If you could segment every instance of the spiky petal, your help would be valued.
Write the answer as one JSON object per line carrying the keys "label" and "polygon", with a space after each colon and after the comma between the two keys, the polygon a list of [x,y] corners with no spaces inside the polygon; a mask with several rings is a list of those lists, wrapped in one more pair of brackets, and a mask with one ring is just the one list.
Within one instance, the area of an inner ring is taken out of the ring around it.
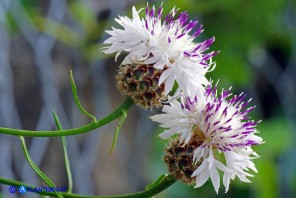
{"label": "spiky petal", "polygon": [[112,30],[106,31],[110,36],[104,43],[108,45],[102,51],[108,54],[117,52],[116,58],[124,51],[128,53],[123,62],[124,65],[134,64],[140,62],[148,65],[152,64],[157,69],[162,70],[167,67],[160,77],[159,84],[165,83],[165,93],[168,94],[172,89],[175,80],[176,80],[182,93],[186,96],[194,96],[199,89],[204,89],[204,85],[210,84],[204,75],[216,66],[210,59],[218,53],[214,52],[205,53],[214,41],[214,37],[202,42],[197,43],[193,40],[204,31],[202,26],[195,28],[199,22],[188,20],[188,15],[187,11],[177,14],[177,10],[174,7],[162,21],[162,5],[157,10],[154,6],[150,9],[147,4],[146,11],[146,15],[143,19],[139,15],[142,9],[137,10],[134,6],[132,10],[132,18],[125,16],[119,16],[116,21],[123,29],[112,28]]}
{"label": "spiky petal", "polygon": [[[160,123],[166,130],[159,136],[163,138],[168,138],[175,134],[179,134],[186,145],[191,138],[196,128],[203,133],[204,137],[203,143],[194,151],[193,157],[195,162],[199,162],[202,158],[203,162],[195,171],[191,176],[196,176],[196,187],[202,186],[210,177],[217,193],[220,185],[220,178],[218,173],[218,169],[224,172],[223,183],[227,191],[229,187],[230,180],[237,176],[242,182],[249,182],[246,176],[253,176],[247,172],[250,169],[256,172],[255,164],[250,160],[259,156],[250,147],[262,143],[262,139],[257,135],[256,125],[260,122],[249,120],[248,113],[254,109],[254,107],[245,108],[250,101],[244,102],[246,95],[242,93],[231,97],[230,89],[224,90],[218,97],[217,92],[217,86],[209,86],[203,94],[196,96],[193,100],[187,97],[181,102],[174,100],[170,104],[163,107],[163,114],[156,115],[151,117],[152,120]],[[222,158],[218,156],[224,156],[226,164],[223,164],[217,160]]]}

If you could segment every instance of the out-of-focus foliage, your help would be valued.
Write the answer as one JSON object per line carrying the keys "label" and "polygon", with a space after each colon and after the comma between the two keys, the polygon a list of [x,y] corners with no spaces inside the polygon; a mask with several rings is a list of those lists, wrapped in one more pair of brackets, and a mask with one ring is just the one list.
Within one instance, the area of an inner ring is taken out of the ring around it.
{"label": "out-of-focus foliage", "polygon": [[169,6],[165,2],[164,6],[166,7],[175,5],[183,10],[187,10],[192,18],[197,17],[201,17],[203,21],[199,21],[204,25],[205,33],[202,35],[208,37],[215,36],[216,40],[212,49],[222,52],[216,56],[217,68],[211,75],[214,79],[223,79],[223,81],[227,80],[233,84],[240,85],[244,85],[248,83],[251,78],[252,72],[249,68],[247,60],[248,52],[250,48],[259,45],[266,45],[275,40],[280,43],[283,42],[287,42],[286,32],[284,28],[283,17],[283,11],[286,4],[284,0],[256,1],[246,1],[240,0],[236,1],[220,0],[211,0],[207,1],[202,0],[198,1],[170,1]]}
{"label": "out-of-focus foliage", "polygon": [[[98,42],[106,29],[107,18],[110,11],[107,10],[102,14],[98,16],[88,7],[84,3],[80,1],[70,1],[68,6],[71,14],[74,20],[78,22],[78,26],[83,28],[83,32],[78,32],[76,29],[70,28],[49,18],[46,18],[38,6],[39,2],[32,0],[21,0],[22,3],[35,28],[41,32],[45,33],[49,35],[54,35],[56,39],[71,47],[80,49],[84,55],[87,60],[96,60],[104,58],[108,58],[108,56],[103,53],[98,53],[101,46]],[[16,27],[15,22],[11,17],[10,13],[6,14],[9,24],[9,28],[12,32],[16,31]],[[55,32],[57,29],[58,33]]]}
{"label": "out-of-focus foliage", "polygon": [[[251,185],[256,191],[258,197],[278,197],[279,192],[277,188],[279,179],[277,173],[277,167],[275,163],[277,159],[280,155],[291,147],[292,143],[291,134],[292,132],[287,124],[286,120],[281,117],[276,117],[265,121],[260,124],[259,129],[261,131],[260,135],[262,136],[266,143],[257,148],[256,150],[260,154],[261,158],[255,161],[259,174],[256,174],[256,177],[252,181],[257,185]],[[280,140],[278,139],[280,134]]]}

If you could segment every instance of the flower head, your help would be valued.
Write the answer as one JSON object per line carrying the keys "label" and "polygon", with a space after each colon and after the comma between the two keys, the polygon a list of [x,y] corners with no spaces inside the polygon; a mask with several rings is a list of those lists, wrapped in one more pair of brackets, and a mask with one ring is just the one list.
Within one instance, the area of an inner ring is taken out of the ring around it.
{"label": "flower head", "polygon": [[[230,89],[224,91],[217,97],[217,86],[209,86],[204,93],[197,96],[192,100],[187,97],[181,103],[174,99],[170,104],[163,107],[164,114],[156,115],[151,117],[152,120],[161,123],[161,127],[168,128],[160,136],[163,138],[168,138],[175,134],[180,134],[180,141],[186,144],[194,138],[198,137],[198,141],[203,142],[194,151],[193,158],[194,162],[200,164],[198,168],[193,172],[192,177],[196,177],[196,182],[195,187],[200,187],[210,178],[217,193],[220,185],[220,179],[218,169],[224,171],[223,182],[227,192],[228,191],[230,180],[237,176],[241,181],[250,182],[246,176],[253,176],[247,172],[250,168],[257,173],[254,163],[250,160],[259,156],[250,147],[262,143],[262,139],[256,135],[257,132],[256,127],[259,122],[250,120],[247,114],[256,107],[245,108],[250,101],[244,102],[246,94],[235,95],[231,98]],[[226,162],[224,165],[221,161],[221,159]]]}
{"label": "flower head", "polygon": [[185,95],[190,97],[195,95],[199,89],[204,89],[204,85],[208,85],[209,83],[205,76],[206,73],[214,68],[215,64],[210,60],[217,52],[204,53],[214,41],[214,37],[202,42],[195,43],[194,39],[203,32],[202,25],[196,28],[198,21],[188,21],[188,15],[187,11],[177,14],[177,9],[173,8],[162,21],[162,15],[163,9],[161,5],[157,10],[154,6],[150,9],[147,4],[145,17],[141,18],[139,14],[143,9],[137,10],[133,6],[132,13],[132,18],[124,16],[119,16],[119,18],[115,19],[117,23],[121,25],[123,29],[111,28],[113,29],[106,32],[111,36],[103,42],[109,46],[103,47],[103,52],[108,54],[117,52],[115,59],[124,51],[128,53],[121,65],[132,65],[136,64],[145,65],[151,65],[156,69],[160,70],[161,74],[158,80],[158,85],[164,84],[164,91],[166,95],[171,91],[176,79],[179,86],[179,90]]}

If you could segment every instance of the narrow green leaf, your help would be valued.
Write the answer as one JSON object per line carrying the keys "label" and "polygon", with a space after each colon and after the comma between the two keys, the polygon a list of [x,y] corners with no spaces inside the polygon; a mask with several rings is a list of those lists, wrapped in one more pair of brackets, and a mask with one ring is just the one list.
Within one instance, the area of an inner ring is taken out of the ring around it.
{"label": "narrow green leaf", "polygon": [[[42,172],[32,160],[27,149],[27,148],[24,137],[23,136],[19,136],[19,137],[21,141],[23,150],[26,158],[29,164],[36,173],[38,175],[39,175],[42,180],[48,185],[53,188],[56,188],[55,184]],[[62,196],[61,192],[56,192],[56,194],[59,198],[63,198],[63,194]]]}
{"label": "narrow green leaf", "polygon": [[63,128],[59,119],[56,113],[54,112],[56,111],[52,111],[52,114],[54,118],[54,121],[56,125],[58,131],[61,130],[63,130]]}
{"label": "narrow green leaf", "polygon": [[122,116],[121,116],[117,126],[116,129],[114,136],[112,145],[110,153],[110,156],[114,150],[118,137],[120,129],[121,129],[122,125],[126,119],[127,117],[127,112],[125,111],[123,111]]}
{"label": "narrow green leaf", "polygon": [[74,81],[72,70],[70,70],[70,74],[71,86],[74,99],[77,106],[82,113],[89,117],[95,122],[96,122],[96,118],[92,115],[87,112],[82,106],[79,100],[78,93],[77,94],[77,89],[76,85]]}
{"label": "narrow green leaf", "polygon": [[[65,164],[68,180],[68,192],[71,193],[73,188],[73,181],[71,171],[70,161],[69,161],[67,149],[67,142],[65,136],[60,136],[64,154]],[[63,128],[57,115],[54,111],[52,112],[54,119],[58,132],[60,130],[63,130]]]}
{"label": "narrow green leaf", "polygon": [[154,183],[148,184],[145,188],[145,190],[148,190],[153,188],[154,187],[155,187],[161,183],[166,179],[167,175],[168,174],[164,174],[160,176],[159,177],[156,181],[152,182]]}

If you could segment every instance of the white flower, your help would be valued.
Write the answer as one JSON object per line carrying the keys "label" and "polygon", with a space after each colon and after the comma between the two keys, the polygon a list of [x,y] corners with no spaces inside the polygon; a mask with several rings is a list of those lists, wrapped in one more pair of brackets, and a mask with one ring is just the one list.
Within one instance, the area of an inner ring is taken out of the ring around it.
{"label": "white flower", "polygon": [[215,65],[211,59],[217,52],[204,53],[214,41],[214,37],[205,41],[195,44],[194,39],[203,32],[202,26],[198,27],[193,34],[189,34],[197,24],[197,21],[188,21],[188,16],[187,12],[181,12],[178,16],[175,8],[162,20],[162,15],[163,9],[161,5],[157,10],[153,7],[150,11],[147,4],[145,18],[138,16],[142,9],[137,11],[134,6],[132,10],[132,18],[121,16],[115,20],[124,29],[119,29],[112,27],[113,30],[105,31],[111,36],[103,43],[109,45],[103,48],[103,52],[108,54],[117,52],[115,61],[122,51],[128,53],[122,64],[131,64],[138,63],[151,64],[157,69],[164,70],[159,80],[159,85],[165,82],[165,93],[168,94],[172,89],[175,79],[179,86],[179,90],[185,95],[190,97],[195,95],[199,89],[204,89],[204,85],[209,85],[208,81],[205,77],[206,73],[214,69]]}
{"label": "white flower", "polygon": [[[254,176],[246,172],[250,169],[257,172],[254,164],[251,160],[259,156],[250,147],[262,143],[262,139],[255,134],[257,133],[256,126],[258,122],[248,119],[250,118],[246,115],[256,107],[245,108],[250,101],[244,102],[245,94],[236,95],[230,98],[230,89],[222,91],[221,95],[217,97],[217,88],[209,86],[204,93],[197,96],[192,100],[186,98],[181,102],[174,100],[170,104],[163,107],[163,114],[156,115],[151,117],[152,120],[161,123],[160,126],[167,129],[159,136],[163,138],[168,138],[175,134],[180,134],[184,144],[188,143],[193,133],[200,133],[200,135],[194,137],[202,137],[202,143],[199,147],[195,149],[193,157],[195,163],[203,162],[193,173],[191,177],[196,176],[196,187],[201,187],[210,177],[217,194],[220,184],[220,178],[218,173],[218,169],[224,171],[223,184],[228,192],[230,180],[237,176],[242,182],[250,182],[246,176]],[[226,164],[224,164],[219,161],[224,156]]]}
{"label": "white flower", "polygon": [[216,192],[218,193],[218,192],[220,185],[220,179],[219,174],[217,169],[219,169],[225,172],[226,175],[227,173],[231,171],[227,168],[219,161],[215,159],[214,158],[213,154],[212,147],[210,147],[210,151],[207,158],[205,158],[200,166],[193,172],[192,177],[197,176],[195,188],[202,186],[210,177]]}

